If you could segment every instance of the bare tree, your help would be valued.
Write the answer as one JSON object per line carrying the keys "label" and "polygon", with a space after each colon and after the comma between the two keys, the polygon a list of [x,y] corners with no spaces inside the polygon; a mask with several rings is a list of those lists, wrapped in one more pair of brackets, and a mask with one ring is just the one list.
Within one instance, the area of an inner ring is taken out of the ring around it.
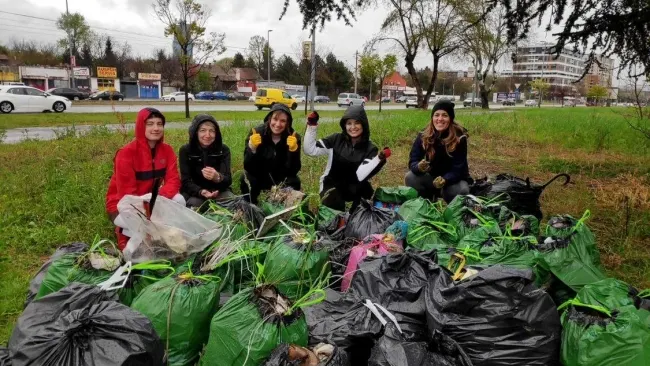
{"label": "bare tree", "polygon": [[263,63],[265,62],[265,51],[267,43],[266,39],[260,35],[256,35],[250,38],[247,52],[247,56],[252,60],[258,73],[262,76],[262,70],[264,67]]}
{"label": "bare tree", "polygon": [[372,52],[371,48],[375,42],[390,41],[397,45],[400,51],[404,56],[405,65],[410,76],[413,84],[416,89],[418,107],[424,108],[426,105],[423,99],[422,87],[414,65],[414,61],[422,44],[424,36],[420,28],[420,22],[417,14],[418,2],[423,0],[380,0],[389,8],[389,12],[381,26],[381,34],[370,43],[365,52]]}
{"label": "bare tree", "polygon": [[444,57],[454,52],[459,47],[462,27],[462,24],[458,10],[458,0],[423,0],[414,2],[415,6],[415,13],[419,21],[419,27],[422,34],[424,44],[428,49],[431,55],[433,64],[431,77],[423,102],[423,108],[428,108],[428,102],[431,95],[434,90],[437,79],[440,60]]}
{"label": "bare tree", "polygon": [[459,51],[470,56],[474,65],[482,103],[482,108],[489,109],[488,96],[497,81],[496,65],[503,56],[511,52],[512,48],[508,40],[505,16],[506,12],[504,6],[496,6],[488,12],[489,5],[487,0],[477,0],[470,2],[464,2],[462,7],[458,8],[463,19],[465,26],[461,33]]}
{"label": "bare tree", "polygon": [[213,32],[206,36],[206,24],[211,15],[211,11],[196,0],[174,0],[175,10],[171,7],[172,0],[154,0],[153,7],[158,18],[165,26],[165,36],[173,36],[180,50],[178,57],[182,72],[185,95],[185,110],[186,118],[190,118],[188,92],[190,72],[197,74],[211,55],[225,53],[224,39],[226,34]]}

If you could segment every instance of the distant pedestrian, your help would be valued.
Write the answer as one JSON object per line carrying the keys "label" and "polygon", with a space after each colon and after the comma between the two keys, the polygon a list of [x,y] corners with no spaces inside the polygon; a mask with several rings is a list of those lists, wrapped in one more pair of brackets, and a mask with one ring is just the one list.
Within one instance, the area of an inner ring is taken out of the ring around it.
{"label": "distant pedestrian", "polygon": [[230,149],[223,143],[220,129],[218,123],[212,116],[205,114],[199,114],[193,120],[189,128],[189,142],[181,147],[179,151],[179,161],[181,177],[181,193],[187,202],[187,206],[193,208],[202,207],[206,200],[221,200],[234,198],[231,188],[232,179],[231,172],[231,156]]}
{"label": "distant pedestrian", "polygon": [[464,129],[455,122],[454,102],[443,100],[434,105],[430,121],[426,128],[418,134],[412,146],[409,161],[409,171],[405,178],[405,184],[417,190],[420,196],[428,199],[443,198],[446,202],[450,202],[456,196],[470,193],[468,184],[470,180],[467,156],[467,135]]}
{"label": "distant pedestrian", "polygon": [[390,154],[390,150],[381,151],[371,142],[369,124],[365,109],[361,106],[350,106],[346,111],[340,121],[340,125],[342,132],[333,134],[323,139],[317,140],[317,134],[319,115],[314,111],[308,117],[304,145],[305,154],[309,156],[329,156],[325,171],[321,179],[320,191],[321,203],[326,206],[344,212],[346,202],[352,202],[352,208],[356,207],[362,199],[370,199],[374,192],[369,180],[381,170]]}
{"label": "distant pedestrian", "polygon": [[253,129],[247,136],[244,154],[244,173],[241,177],[240,182],[241,191],[252,203],[257,204],[260,191],[271,189],[274,185],[282,185],[299,191],[302,185],[298,175],[301,168],[300,136],[294,130],[292,126],[293,119],[289,108],[282,104],[274,104],[270,111],[266,116],[263,123]]}
{"label": "distant pedestrian", "polygon": [[162,196],[176,201],[184,205],[186,200],[178,193],[181,185],[177,165],[177,158],[172,147],[164,142],[165,116],[155,108],[145,108],[140,110],[136,118],[135,129],[135,139],[120,149],[115,155],[113,171],[106,196],[106,210],[112,222],[116,224],[116,231],[119,249],[123,251],[130,237],[123,234],[117,207],[118,202],[126,195],[142,196],[154,192],[156,184],[159,188],[158,194]]}

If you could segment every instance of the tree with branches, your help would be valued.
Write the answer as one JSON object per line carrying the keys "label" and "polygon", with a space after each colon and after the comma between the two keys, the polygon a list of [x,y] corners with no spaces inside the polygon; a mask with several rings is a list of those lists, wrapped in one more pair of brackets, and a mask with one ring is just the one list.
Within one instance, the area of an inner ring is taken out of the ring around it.
{"label": "tree with branches", "polygon": [[[314,29],[319,26],[323,28],[325,23],[332,19],[332,14],[336,14],[337,20],[343,19],[346,25],[351,25],[351,20],[356,19],[355,8],[361,7],[363,4],[368,2],[368,0],[295,0],[298,3],[299,9],[303,16],[303,29]],[[291,0],[285,0],[282,13],[280,19],[284,17],[290,5]]]}
{"label": "tree with branches", "polygon": [[265,57],[265,51],[267,42],[265,38],[259,35],[255,35],[249,39],[249,45],[247,51],[247,56],[253,63],[255,68],[261,76],[266,75],[262,73],[264,67]]}
{"label": "tree with branches", "polygon": [[542,79],[536,79],[532,81],[529,84],[532,89],[537,91],[538,93],[538,107],[541,108],[541,104],[543,99],[543,96],[546,91],[550,89],[551,85]]}
{"label": "tree with branches", "polygon": [[[83,15],[79,13],[71,13],[73,14],[62,13],[56,22],[56,26],[68,35],[58,41],[58,46],[66,50],[72,50],[73,55],[79,56],[79,46],[89,42],[93,34]],[[69,52],[66,52],[64,57],[68,63],[69,61]]]}
{"label": "tree with branches", "polygon": [[180,52],[178,58],[182,75],[185,95],[185,110],[186,118],[190,117],[188,95],[190,72],[197,73],[211,56],[222,54],[225,50],[224,42],[226,34],[213,32],[208,35],[206,33],[206,24],[211,15],[210,10],[196,0],[174,0],[172,5],[172,0],[155,0],[153,4],[154,11],[159,20],[165,25],[165,36],[172,36],[178,45]]}
{"label": "tree with branches", "polygon": [[391,74],[396,71],[397,63],[397,57],[392,54],[387,54],[382,58],[376,54],[366,54],[361,56],[360,65],[360,69],[363,74],[370,75],[371,81],[374,77],[379,79],[379,113],[382,109],[382,103],[384,80]]}

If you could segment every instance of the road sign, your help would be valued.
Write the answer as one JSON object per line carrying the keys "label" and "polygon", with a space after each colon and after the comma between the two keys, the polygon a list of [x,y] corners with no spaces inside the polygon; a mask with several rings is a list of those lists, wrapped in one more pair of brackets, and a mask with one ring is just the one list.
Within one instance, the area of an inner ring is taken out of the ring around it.
{"label": "road sign", "polygon": [[310,41],[304,41],[302,44],[302,59],[307,60],[311,60],[311,54],[312,42]]}
{"label": "road sign", "polygon": [[516,83],[514,84],[516,89],[518,90],[521,84],[520,83]]}
{"label": "road sign", "polygon": [[76,56],[71,56],[71,65],[72,67],[76,67]]}

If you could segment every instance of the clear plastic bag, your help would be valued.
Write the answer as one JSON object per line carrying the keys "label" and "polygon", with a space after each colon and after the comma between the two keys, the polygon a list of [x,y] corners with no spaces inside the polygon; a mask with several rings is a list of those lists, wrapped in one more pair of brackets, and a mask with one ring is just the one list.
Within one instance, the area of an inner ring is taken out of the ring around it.
{"label": "clear plastic bag", "polygon": [[120,222],[123,228],[128,230],[131,236],[124,251],[125,259],[137,263],[152,260],[166,259],[174,261],[183,260],[191,254],[200,252],[222,235],[222,226],[214,221],[208,219],[188,208],[162,196],[158,196],[150,219],[146,218],[144,205],[150,198],[146,196],[135,196],[127,195],[120,200],[118,207]]}

